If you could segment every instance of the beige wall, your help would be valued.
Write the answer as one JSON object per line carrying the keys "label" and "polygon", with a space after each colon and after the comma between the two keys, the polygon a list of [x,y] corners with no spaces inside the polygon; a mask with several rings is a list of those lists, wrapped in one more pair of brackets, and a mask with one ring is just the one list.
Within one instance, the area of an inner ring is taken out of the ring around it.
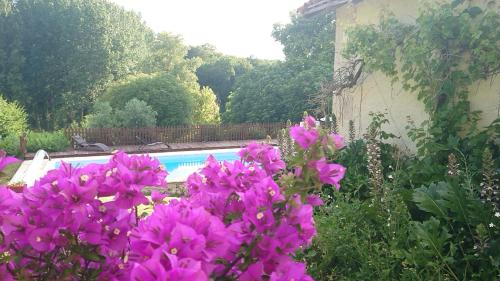
{"label": "beige wall", "polygon": [[[399,83],[391,84],[391,79],[379,72],[371,73],[364,72],[357,86],[347,91],[340,97],[336,97],[334,101],[334,110],[339,120],[339,127],[342,134],[347,135],[349,120],[354,120],[358,137],[362,136],[370,120],[368,112],[388,112],[387,116],[391,124],[384,128],[401,138],[395,141],[403,148],[413,152],[416,146],[408,139],[406,128],[408,116],[418,124],[427,118],[422,102],[416,100],[416,94],[404,91]],[[348,27],[359,24],[376,24],[379,20],[382,12],[386,10],[393,13],[404,22],[411,22],[415,20],[422,2],[418,0],[364,0],[354,4],[347,4],[337,9],[336,30],[336,48],[335,69],[342,67],[345,61],[341,55],[344,46],[347,41],[345,32]],[[470,99],[473,110],[483,110],[481,125],[487,125],[500,116],[500,76],[495,79],[478,83],[471,87]],[[478,0],[479,4],[491,2],[486,0]]]}

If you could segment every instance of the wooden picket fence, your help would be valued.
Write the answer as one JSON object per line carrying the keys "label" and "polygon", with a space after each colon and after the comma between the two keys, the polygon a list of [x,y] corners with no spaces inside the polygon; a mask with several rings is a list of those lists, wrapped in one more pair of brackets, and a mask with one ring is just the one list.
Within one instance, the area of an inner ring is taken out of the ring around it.
{"label": "wooden picket fence", "polygon": [[285,123],[247,123],[243,124],[229,124],[207,125],[181,126],[175,126],[144,128],[70,128],[65,130],[66,135],[70,140],[72,135],[80,135],[89,142],[97,142],[112,146],[129,145],[136,145],[140,142],[137,138],[141,139],[148,143],[160,142],[167,143],[187,143],[217,141],[251,140],[264,139],[268,136],[276,138],[280,129],[285,128]]}

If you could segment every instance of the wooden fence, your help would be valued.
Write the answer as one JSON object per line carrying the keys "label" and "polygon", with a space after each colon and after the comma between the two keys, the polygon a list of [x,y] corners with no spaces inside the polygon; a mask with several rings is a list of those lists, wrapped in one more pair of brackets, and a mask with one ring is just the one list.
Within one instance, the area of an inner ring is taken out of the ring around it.
{"label": "wooden fence", "polygon": [[221,141],[265,139],[268,135],[276,139],[279,130],[285,127],[285,123],[265,123],[259,124],[249,123],[247,124],[231,124],[209,125],[181,126],[158,127],[148,128],[76,128],[66,129],[65,132],[68,138],[77,134],[83,137],[89,142],[97,142],[112,146],[127,145],[134,145],[139,143],[137,137],[149,143],[160,142],[167,143],[183,143],[198,142]]}

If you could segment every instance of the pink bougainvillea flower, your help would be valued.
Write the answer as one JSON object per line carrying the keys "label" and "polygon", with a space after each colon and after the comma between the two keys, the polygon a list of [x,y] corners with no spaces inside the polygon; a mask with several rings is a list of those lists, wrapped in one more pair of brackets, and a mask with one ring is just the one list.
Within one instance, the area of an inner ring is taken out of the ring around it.
{"label": "pink bougainvillea flower", "polygon": [[[55,276],[65,274],[72,280],[82,275],[81,268],[73,264],[85,265],[98,280],[129,281],[184,280],[202,281],[207,280],[296,280],[309,281],[304,264],[295,262],[292,258],[296,252],[311,244],[316,232],[313,215],[313,208],[323,203],[317,195],[302,196],[321,183],[330,183],[338,188],[345,171],[341,165],[328,163],[324,157],[326,152],[319,141],[325,139],[325,132],[317,127],[313,117],[305,117],[303,127],[293,127],[291,133],[302,150],[303,157],[293,164],[294,170],[288,172],[277,148],[264,144],[252,143],[240,152],[241,161],[219,163],[214,157],[209,157],[201,171],[190,176],[187,181],[188,195],[184,198],[172,200],[167,204],[161,204],[164,195],[154,190],[150,199],[155,203],[153,213],[145,218],[137,215],[137,205],[150,203],[143,193],[144,186],[165,187],[166,172],[157,160],[146,155],[130,156],[117,151],[107,164],[93,164],[79,169],[65,163],[19,194],[0,187],[0,230],[2,237],[0,252],[8,252],[14,256],[9,263],[16,272],[23,271],[29,279],[36,270],[52,262]],[[343,138],[332,136],[326,138],[330,150],[342,146]],[[300,194],[294,187],[294,182],[311,184],[311,188],[305,187]],[[4,267],[0,267],[0,280],[10,278]],[[17,249],[22,249],[22,256],[16,253]]]}
{"label": "pink bougainvillea flower", "polygon": [[11,157],[7,156],[7,154],[4,150],[0,150],[0,172],[5,169],[5,167],[14,163],[19,162],[19,160],[13,157]]}
{"label": "pink bougainvillea flower", "polygon": [[[90,263],[89,268],[100,268],[102,272],[101,277],[107,280],[128,280],[120,278],[123,274],[128,265],[121,257],[123,253],[129,251],[131,229],[136,225],[136,214],[127,206],[137,206],[135,196],[126,197],[129,191],[142,193],[143,183],[159,183],[164,182],[166,172],[158,168],[159,163],[143,157],[123,156],[108,164],[95,164],[80,168],[75,168],[65,162],[57,169],[51,171],[32,186],[24,189],[22,194],[16,194],[5,188],[0,188],[0,208],[0,222],[0,231],[5,237],[0,245],[0,252],[10,248],[21,249],[30,256],[49,255],[56,257],[70,247],[83,247],[96,250],[92,254],[102,256],[106,259],[103,264]],[[101,186],[109,187],[108,195],[115,195],[114,200],[104,203],[99,200]],[[61,258],[56,264],[56,269],[62,271],[71,266]],[[21,268],[32,261],[21,258],[14,266]],[[124,169],[126,173],[122,178],[118,166],[128,163]],[[83,261],[84,257],[76,255],[75,259]]]}
{"label": "pink bougainvillea flower", "polygon": [[315,128],[316,126],[316,122],[317,122],[314,117],[313,117],[309,115],[304,118],[304,123],[306,126],[306,128]]}
{"label": "pink bougainvillea flower", "polygon": [[290,134],[293,139],[299,144],[299,146],[305,150],[307,149],[318,141],[319,136],[319,132],[314,128],[310,128],[310,129],[299,126],[294,126],[290,128]]}
{"label": "pink bougainvillea flower", "polygon": [[146,205],[150,202],[149,201],[146,196],[142,193],[142,190],[143,186],[133,184],[131,185],[130,185],[128,190],[120,192],[116,195],[115,200],[115,204],[120,208],[126,209],[143,204]]}
{"label": "pink bougainvillea flower", "polygon": [[8,270],[7,267],[9,265],[5,264],[1,264],[3,265],[0,265],[0,280],[5,281],[13,281],[15,280],[11,274]]}
{"label": "pink bougainvillea flower", "polygon": [[345,141],[343,136],[336,134],[329,134],[331,135],[324,136],[321,142],[323,146],[332,152],[339,150],[345,147]]}
{"label": "pink bougainvillea flower", "polygon": [[238,153],[242,158],[243,161],[250,163],[256,163],[261,165],[266,172],[270,175],[274,175],[279,171],[285,168],[285,163],[281,159],[280,155],[280,151],[272,146],[265,144],[261,144],[254,142],[252,142],[249,144]]}
{"label": "pink bougainvillea flower", "polygon": [[322,199],[317,195],[310,195],[306,197],[306,199],[307,203],[313,206],[322,206],[324,203]]}
{"label": "pink bougainvillea flower", "polygon": [[36,250],[40,252],[50,251],[54,249],[55,248],[55,244],[53,242],[53,237],[55,233],[54,229],[48,228],[37,228],[31,232],[28,239],[31,246]]}
{"label": "pink bougainvillea flower", "polygon": [[179,259],[174,255],[168,255],[172,268],[171,270],[167,272],[167,278],[163,280],[195,281],[209,281],[210,279],[203,270],[201,262],[191,258],[185,258]]}
{"label": "pink bougainvillea flower", "polygon": [[333,143],[335,144],[336,149],[340,150],[341,149],[345,147],[345,140],[343,136],[336,134],[332,134],[329,136],[333,139]]}
{"label": "pink bougainvillea flower", "polygon": [[335,135],[334,133],[327,136],[325,136],[322,142],[323,145],[333,145],[333,147],[337,150],[339,150],[345,147],[345,140],[343,136],[336,134]]}
{"label": "pink bougainvillea flower", "polygon": [[172,229],[169,243],[169,247],[168,251],[173,254],[179,257],[190,257],[196,259],[200,259],[203,251],[206,245],[206,241],[205,237],[192,228],[181,223],[176,223],[176,226]]}
{"label": "pink bougainvillea flower", "polygon": [[270,281],[287,281],[291,280],[298,281],[314,281],[311,277],[306,274],[305,265],[302,263],[295,262],[290,259],[286,260],[288,261],[283,261],[279,263],[279,267],[271,274]]}
{"label": "pink bougainvillea flower", "polygon": [[164,198],[168,197],[167,196],[167,195],[161,193],[155,190],[156,191],[152,191],[151,195],[151,199],[153,203],[158,204],[162,203]]}
{"label": "pink bougainvillea flower", "polygon": [[130,280],[139,281],[154,281],[167,280],[167,271],[164,267],[161,262],[160,256],[164,254],[160,251],[156,251],[151,258],[141,263],[134,263],[133,267],[130,273]]}
{"label": "pink bougainvillea flower", "polygon": [[293,204],[288,205],[288,210],[287,221],[288,223],[297,227],[301,230],[298,233],[300,239],[305,244],[309,245],[312,241],[313,236],[317,233],[314,225],[313,210],[313,206],[308,204],[303,204],[299,195],[294,195],[293,200]]}
{"label": "pink bougainvillea flower", "polygon": [[332,164],[328,163],[325,158],[321,158],[321,159],[316,161],[312,161],[309,165],[316,169],[320,181],[325,184],[330,184],[336,187],[338,191],[340,188],[340,182],[344,176],[346,171],[345,167],[339,164],[332,163]]}
{"label": "pink bougainvillea flower", "polygon": [[262,281],[263,279],[262,277],[264,273],[263,264],[262,262],[258,262],[249,266],[245,272],[239,277],[239,281]]}
{"label": "pink bougainvillea flower", "polygon": [[299,166],[298,166],[294,168],[294,176],[298,178],[300,178],[302,175],[303,168]]}

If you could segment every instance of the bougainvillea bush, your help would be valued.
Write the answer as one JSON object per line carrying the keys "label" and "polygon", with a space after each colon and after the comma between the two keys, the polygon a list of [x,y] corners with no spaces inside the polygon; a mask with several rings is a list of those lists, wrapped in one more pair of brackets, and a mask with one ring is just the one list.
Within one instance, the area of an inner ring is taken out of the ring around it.
{"label": "bougainvillea bush", "polygon": [[308,246],[316,232],[313,217],[313,208],[323,202],[314,194],[325,182],[337,188],[345,172],[345,167],[325,161],[325,155],[343,146],[341,137],[334,135],[328,135],[316,127],[313,117],[305,117],[304,126],[292,128],[291,133],[298,145],[293,170],[286,170],[278,150],[268,145],[253,143],[240,151],[241,161],[219,163],[211,156],[201,171],[190,176],[187,181],[188,197],[172,200],[167,204],[161,203],[161,195],[155,193],[152,199],[155,206],[152,214],[144,218],[138,216],[137,207],[141,204],[151,204],[141,191],[146,186],[165,186],[166,172],[157,160],[146,156],[129,156],[120,152],[115,154],[108,163],[77,168],[64,164],[58,169],[50,172],[32,187],[24,188],[23,193],[15,193],[6,188],[0,188],[0,280],[135,280],[139,281],[158,280],[313,280],[306,273],[305,264],[294,261],[294,255]]}

